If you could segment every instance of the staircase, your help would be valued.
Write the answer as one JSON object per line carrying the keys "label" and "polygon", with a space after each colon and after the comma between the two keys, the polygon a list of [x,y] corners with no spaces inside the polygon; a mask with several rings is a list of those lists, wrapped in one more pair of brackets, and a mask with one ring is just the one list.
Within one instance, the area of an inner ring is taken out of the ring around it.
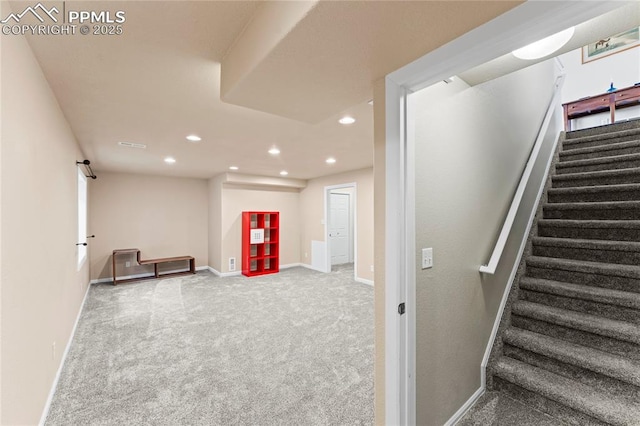
{"label": "staircase", "polygon": [[508,311],[488,368],[489,386],[556,418],[559,424],[576,425],[640,425],[640,120],[568,133],[562,144],[541,211],[538,215],[537,226],[524,259],[525,266],[512,293]]}

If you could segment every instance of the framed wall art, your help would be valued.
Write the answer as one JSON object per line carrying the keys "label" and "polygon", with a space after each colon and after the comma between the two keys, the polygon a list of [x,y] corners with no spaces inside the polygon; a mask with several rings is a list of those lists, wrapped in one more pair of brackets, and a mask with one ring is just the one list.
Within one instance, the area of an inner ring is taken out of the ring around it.
{"label": "framed wall art", "polygon": [[612,55],[628,49],[636,47],[640,45],[640,27],[636,27],[631,29],[594,42],[587,45],[582,48],[582,62],[583,64]]}

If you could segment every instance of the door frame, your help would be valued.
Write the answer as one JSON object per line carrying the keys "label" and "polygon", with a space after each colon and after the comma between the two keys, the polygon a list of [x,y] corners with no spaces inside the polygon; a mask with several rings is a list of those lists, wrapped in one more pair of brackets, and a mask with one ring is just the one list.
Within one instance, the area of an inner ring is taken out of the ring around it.
{"label": "door frame", "polygon": [[331,272],[331,259],[330,254],[329,231],[328,225],[329,217],[329,195],[332,190],[347,188],[353,188],[353,199],[351,203],[352,207],[350,213],[353,220],[352,232],[353,246],[354,280],[357,278],[357,261],[357,235],[358,230],[357,209],[357,183],[355,182],[348,183],[326,186],[324,188],[324,218],[323,223],[324,227],[325,249],[325,267],[324,272]]}
{"label": "door frame", "polygon": [[[412,106],[411,94],[442,80],[506,54],[518,48],[622,6],[631,2],[615,2],[541,1],[531,0],[524,3],[386,76],[385,81],[384,117],[375,117],[385,121],[385,188],[375,190],[384,192],[385,200],[384,234],[385,270],[384,334],[385,338],[384,385],[384,425],[416,425],[416,318],[415,277],[416,271],[414,166],[412,161],[414,148],[413,125],[415,113]],[[405,302],[406,315],[398,315],[398,304]],[[446,424],[453,423],[455,415]]]}

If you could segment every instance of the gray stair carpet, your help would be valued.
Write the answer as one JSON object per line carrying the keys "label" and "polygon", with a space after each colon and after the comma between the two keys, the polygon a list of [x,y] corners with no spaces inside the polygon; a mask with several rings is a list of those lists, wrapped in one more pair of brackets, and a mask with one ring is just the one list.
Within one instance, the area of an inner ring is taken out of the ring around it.
{"label": "gray stair carpet", "polygon": [[[557,425],[640,425],[640,121],[636,121],[567,133],[558,150],[520,269],[510,295],[487,369],[487,385],[491,395],[497,393],[516,401],[531,410],[549,415]],[[487,411],[486,407],[473,407],[459,424],[474,424],[470,420]],[[509,422],[488,422],[484,424],[520,424],[517,415]],[[523,425],[530,414],[523,413]]]}

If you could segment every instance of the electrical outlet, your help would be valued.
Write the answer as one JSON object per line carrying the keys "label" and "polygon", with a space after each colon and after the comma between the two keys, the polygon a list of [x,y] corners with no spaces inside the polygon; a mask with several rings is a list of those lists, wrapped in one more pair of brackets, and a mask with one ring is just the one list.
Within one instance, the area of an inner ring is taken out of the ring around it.
{"label": "electrical outlet", "polygon": [[370,265],[370,271],[373,272],[374,272],[374,265]]}
{"label": "electrical outlet", "polygon": [[433,266],[433,249],[431,248],[423,248],[422,251],[422,269],[426,269],[434,267]]}
{"label": "electrical outlet", "polygon": [[305,259],[306,258],[308,258],[308,254],[306,251],[304,254]]}
{"label": "electrical outlet", "polygon": [[131,262],[130,261],[126,261],[125,266],[125,267],[129,268],[131,266]]}
{"label": "electrical outlet", "polygon": [[236,260],[234,257],[230,257],[229,260],[229,271],[231,272],[236,270]]}
{"label": "electrical outlet", "polygon": [[52,344],[52,359],[55,360],[56,358],[56,344],[55,340]]}

